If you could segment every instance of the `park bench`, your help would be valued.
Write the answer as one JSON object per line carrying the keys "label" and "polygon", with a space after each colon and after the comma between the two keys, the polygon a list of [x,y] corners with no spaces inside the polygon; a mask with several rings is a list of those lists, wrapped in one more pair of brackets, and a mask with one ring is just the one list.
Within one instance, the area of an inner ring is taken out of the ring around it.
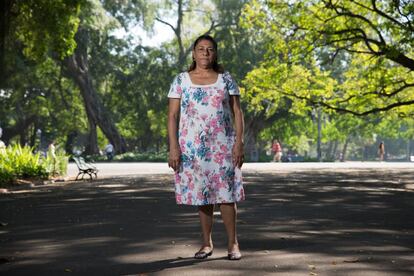
{"label": "park bench", "polygon": [[78,178],[81,174],[82,178],[80,179],[83,179],[85,174],[88,174],[91,180],[93,179],[93,176],[94,174],[96,179],[97,177],[98,169],[93,165],[92,164],[85,161],[83,157],[79,157],[73,156],[72,158],[75,162],[77,166],[79,171],[77,176],[75,180],[78,180]]}

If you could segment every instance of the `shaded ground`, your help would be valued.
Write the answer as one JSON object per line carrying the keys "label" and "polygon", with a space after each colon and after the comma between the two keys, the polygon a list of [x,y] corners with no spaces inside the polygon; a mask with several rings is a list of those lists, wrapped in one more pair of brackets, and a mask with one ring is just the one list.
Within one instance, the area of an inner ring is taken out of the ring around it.
{"label": "shaded ground", "polygon": [[226,238],[220,216],[216,216],[213,236],[215,243],[215,251],[212,257],[205,261],[198,261],[191,258],[199,246],[199,228],[195,208],[175,205],[171,175],[142,176],[99,179],[95,181],[75,182],[41,186],[0,195],[0,245],[0,275],[58,275],[65,274],[88,275],[135,275],[144,274],[167,275],[266,275],[274,274],[283,275],[414,275],[414,171],[409,169],[389,170],[312,170],[281,172],[277,174],[261,173],[244,174],[247,200],[239,205],[239,237],[244,258],[239,262],[226,261]]}

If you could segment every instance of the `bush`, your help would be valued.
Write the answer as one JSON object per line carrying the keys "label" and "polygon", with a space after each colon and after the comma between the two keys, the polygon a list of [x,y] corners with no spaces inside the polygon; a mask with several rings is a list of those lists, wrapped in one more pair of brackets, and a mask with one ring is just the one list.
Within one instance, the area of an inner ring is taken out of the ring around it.
{"label": "bush", "polygon": [[53,155],[52,151],[48,150],[46,157],[42,158],[41,162],[50,176],[61,176],[66,175],[69,157],[69,155],[67,155],[65,151],[61,150],[57,150],[53,157]]}
{"label": "bush", "polygon": [[43,157],[40,153],[33,153],[33,148],[26,146],[23,147],[18,144],[8,146],[5,150],[0,151],[0,184],[10,184],[14,182],[18,179],[46,179],[50,176],[62,175],[66,174],[67,168],[68,158],[65,153],[61,151],[56,154],[56,158],[53,158],[49,153],[47,157]]}
{"label": "bush", "polygon": [[14,182],[18,178],[46,178],[48,175],[44,167],[40,163],[40,154],[32,154],[32,148],[28,147],[21,147],[19,144],[9,146],[0,152],[0,184],[6,184]]}

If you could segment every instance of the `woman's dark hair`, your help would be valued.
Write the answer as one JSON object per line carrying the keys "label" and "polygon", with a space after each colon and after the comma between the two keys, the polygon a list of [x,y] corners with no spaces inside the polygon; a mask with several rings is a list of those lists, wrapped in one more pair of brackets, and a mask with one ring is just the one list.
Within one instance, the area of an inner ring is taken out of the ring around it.
{"label": "woman's dark hair", "polygon": [[[212,67],[215,72],[219,73],[223,73],[224,71],[224,69],[222,65],[220,63],[219,65],[217,60],[218,56],[218,48],[217,43],[212,36],[208,35],[209,34],[206,34],[199,36],[194,42],[192,47],[194,51],[198,43],[202,40],[206,40],[210,41],[213,45],[215,52],[215,59],[213,62]],[[196,67],[196,63],[194,59],[194,57],[188,71],[188,72],[193,71]]]}

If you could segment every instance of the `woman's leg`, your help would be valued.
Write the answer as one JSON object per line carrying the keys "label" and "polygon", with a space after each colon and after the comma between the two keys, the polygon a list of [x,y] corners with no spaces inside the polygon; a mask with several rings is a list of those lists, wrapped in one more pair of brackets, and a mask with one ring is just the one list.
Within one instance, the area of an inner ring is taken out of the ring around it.
{"label": "woman's leg", "polygon": [[230,253],[235,252],[239,252],[239,248],[237,238],[236,226],[237,214],[237,207],[235,203],[227,203],[223,204],[220,204],[220,209],[223,221],[227,232],[228,238],[228,252]]}
{"label": "woman's leg", "polygon": [[202,206],[199,206],[198,209],[203,236],[203,245],[200,251],[204,251],[208,252],[212,250],[213,249],[212,236],[213,217],[214,209],[214,205],[206,205]]}

